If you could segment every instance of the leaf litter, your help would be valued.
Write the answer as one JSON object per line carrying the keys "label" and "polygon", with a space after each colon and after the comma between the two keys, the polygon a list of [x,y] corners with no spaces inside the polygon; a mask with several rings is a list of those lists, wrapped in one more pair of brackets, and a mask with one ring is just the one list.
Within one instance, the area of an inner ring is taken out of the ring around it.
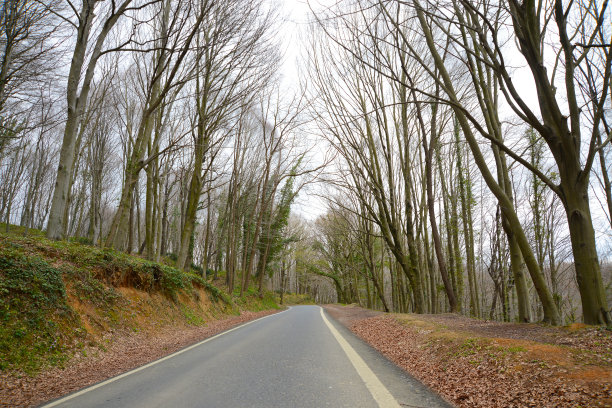
{"label": "leaf litter", "polygon": [[398,314],[385,314],[353,306],[326,305],[326,309],[335,318],[389,359],[458,407],[612,407],[612,335],[607,329],[577,324],[560,328],[536,324],[520,324],[495,322],[473,319],[454,314],[430,315]]}
{"label": "leaf litter", "polygon": [[104,339],[100,342],[103,346],[92,344],[76,354],[62,367],[49,368],[33,376],[17,373],[0,372],[0,407],[25,407],[36,406],[46,401],[52,400],[72,392],[115,376],[153,361],[245,322],[278,312],[278,310],[269,310],[259,312],[243,311],[240,315],[218,320],[211,321],[204,326],[187,326],[183,327],[167,326],[135,333],[128,330],[111,330],[104,335]]}

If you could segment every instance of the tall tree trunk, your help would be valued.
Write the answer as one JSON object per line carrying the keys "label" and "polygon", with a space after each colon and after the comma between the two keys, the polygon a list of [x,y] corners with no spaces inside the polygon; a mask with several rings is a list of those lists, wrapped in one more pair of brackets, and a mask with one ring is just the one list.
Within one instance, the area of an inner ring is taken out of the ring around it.
{"label": "tall tree trunk", "polygon": [[[451,203],[454,199],[449,191],[445,181],[446,176],[443,171],[439,145],[436,144],[436,155],[438,166],[438,170],[440,177],[440,184],[442,188],[442,201],[440,205],[443,206],[444,223],[446,227],[447,252],[449,263],[449,274],[457,304],[457,311],[462,312],[462,275],[461,258],[458,253],[459,252],[457,236],[456,217],[454,223],[452,218],[457,216],[451,214],[452,208],[448,209],[454,205]],[[448,178],[452,180],[452,175]],[[456,213],[456,205],[454,209]]]}
{"label": "tall tree trunk", "polygon": [[[510,255],[510,265],[513,275],[516,289],[519,317],[519,322],[530,322],[530,314],[529,295],[524,272],[525,266],[524,259],[511,225],[503,210],[502,212],[502,226],[508,240]],[[503,189],[506,195],[513,206],[512,211],[515,211],[513,200],[513,193],[507,166],[505,156],[496,146],[492,146],[497,166],[498,182]],[[540,271],[542,265],[538,262]],[[502,300],[505,302],[505,296]]]}
{"label": "tall tree trunk", "polygon": [[[143,117],[130,155],[126,164],[122,191],[118,208],[116,213],[112,221],[106,240],[105,246],[111,247],[122,250],[126,249],[126,240],[128,229],[128,221],[133,201],[133,191],[138,183],[139,175],[142,169],[146,146],[151,137],[153,125],[153,113],[148,107],[143,113]],[[137,220],[138,224],[141,221]]]}
{"label": "tall tree trunk", "polygon": [[[95,15],[96,1],[83,1],[81,11],[78,17],[77,37],[68,76],[67,91],[67,115],[54,190],[46,233],[47,237],[51,239],[63,239],[64,216],[69,193],[69,178],[73,166],[76,143],[76,136],[81,116],[87,103],[91,83],[93,79],[97,63],[102,54],[102,48],[107,36],[133,0],[125,0],[117,7],[113,7],[112,13],[102,24],[91,52],[85,75],[81,74],[85,63],[90,33]],[[79,85],[81,85],[81,89],[79,93]]]}
{"label": "tall tree trunk", "polygon": [[196,151],[192,176],[187,198],[187,202],[183,227],[181,231],[181,236],[177,263],[177,267],[186,271],[190,267],[186,263],[189,256],[190,242],[194,234],[195,220],[202,188],[202,168],[204,144],[204,139],[199,137],[196,146]]}
{"label": "tall tree trunk", "polygon": [[85,82],[79,95],[78,89],[81,79],[81,74],[85,59],[90,32],[94,17],[95,2],[83,1],[79,22],[76,41],[68,77],[67,92],[67,117],[60,154],[55,185],[46,234],[48,238],[57,240],[64,238],[63,233],[65,222],[64,218],[68,201],[70,178],[74,160],[77,132],[80,119],[83,112],[89,89],[89,83]]}
{"label": "tall tree trunk", "polygon": [[[419,104],[420,103],[416,102],[417,105],[416,110],[420,126],[422,138],[422,144],[425,157],[425,174],[426,182],[427,204],[432,235],[434,243],[434,247],[438,263],[438,267],[442,278],[449,303],[451,313],[457,312],[458,308],[457,300],[447,269],[436,219],[435,208],[435,199],[433,189],[433,153],[436,149],[438,134],[437,136],[436,121],[437,105],[434,104],[432,108],[432,114],[430,126],[431,140],[431,147],[428,142],[426,129]],[[417,101],[416,94],[413,87],[413,100]]]}
{"label": "tall tree trunk", "polygon": [[544,310],[544,320],[556,325],[560,324],[560,316],[535,257],[516,213],[512,202],[505,193],[502,187],[498,185],[490,172],[471,127],[464,113],[458,106],[460,106],[458,98],[454,91],[454,85],[437,50],[430,30],[425,19],[424,13],[418,1],[415,0],[417,16],[421,27],[425,34],[427,44],[436,64],[450,100],[457,104],[452,106],[454,112],[457,118],[474,157],[475,162],[489,188],[499,201],[504,215],[509,220],[509,225],[514,233]]}
{"label": "tall tree trunk", "polygon": [[154,260],[155,256],[154,224],[154,214],[155,192],[154,185],[156,182],[154,179],[154,163],[152,162],[145,168],[146,180],[145,207],[145,233],[144,242],[145,246],[144,253],[146,259]]}
{"label": "tall tree trunk", "polygon": [[588,192],[588,182],[581,186],[572,184],[568,187],[562,177],[561,187],[565,194],[563,202],[569,223],[570,237],[574,258],[578,287],[580,291],[584,320],[588,324],[611,324],[598,258],[595,237],[589,205]]}
{"label": "tall tree trunk", "polygon": [[480,317],[480,313],[477,284],[475,273],[475,258],[473,236],[470,231],[472,221],[471,216],[471,198],[468,189],[466,189],[466,179],[462,161],[461,141],[459,135],[460,130],[456,117],[454,123],[454,129],[456,149],[456,163],[459,185],[459,194],[461,202],[461,215],[463,228],[463,232],[466,250],[466,260],[470,301],[470,314],[476,317]]}
{"label": "tall tree trunk", "polygon": [[[606,163],[604,149],[600,148],[598,152],[603,182],[603,185],[606,199],[608,214],[608,220],[612,228],[612,184],[610,180]],[[601,147],[602,143],[601,136],[598,131],[597,142]]]}

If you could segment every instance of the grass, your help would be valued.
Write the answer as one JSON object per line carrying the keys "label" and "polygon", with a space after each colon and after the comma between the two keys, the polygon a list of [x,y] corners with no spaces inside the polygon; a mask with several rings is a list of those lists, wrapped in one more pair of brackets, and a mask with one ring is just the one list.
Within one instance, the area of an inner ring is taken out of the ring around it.
{"label": "grass", "polygon": [[[289,305],[312,305],[316,304],[309,294],[284,293],[283,296],[283,300],[284,304]],[[280,296],[278,293],[276,296],[276,301],[280,304]]]}
{"label": "grass", "polygon": [[181,305],[181,309],[187,323],[194,326],[200,326],[206,323],[203,317],[189,307],[184,305]]}
{"label": "grass", "polygon": [[277,303],[274,293],[266,290],[260,298],[257,288],[250,286],[248,290],[247,289],[241,298],[239,295],[239,289],[234,291],[234,302],[241,307],[253,311],[260,311],[274,309],[280,309],[280,307]]}
{"label": "grass", "polygon": [[518,353],[527,352],[527,350],[525,347],[519,346],[512,346],[504,348],[505,350],[506,351],[510,353]]}

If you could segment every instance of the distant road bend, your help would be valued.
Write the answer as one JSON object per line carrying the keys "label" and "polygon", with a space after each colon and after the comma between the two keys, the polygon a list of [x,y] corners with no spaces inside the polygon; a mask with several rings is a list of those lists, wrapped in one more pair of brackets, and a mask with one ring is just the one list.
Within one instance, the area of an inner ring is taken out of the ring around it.
{"label": "distant road bend", "polygon": [[420,383],[406,374],[325,314],[324,310],[317,306],[296,306],[285,311],[244,324],[156,361],[49,403],[44,407],[106,407],[168,407],[173,408],[190,407],[314,407],[386,408],[405,407],[449,407],[447,403]]}

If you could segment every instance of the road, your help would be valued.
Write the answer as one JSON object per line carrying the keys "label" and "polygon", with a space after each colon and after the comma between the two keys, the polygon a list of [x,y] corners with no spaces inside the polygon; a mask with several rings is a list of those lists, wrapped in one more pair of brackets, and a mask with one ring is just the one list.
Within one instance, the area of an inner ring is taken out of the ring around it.
{"label": "road", "polygon": [[296,306],[285,311],[247,323],[152,363],[49,403],[44,407],[106,407],[167,407],[171,408],[192,407],[364,407],[449,407],[446,403],[420,383],[409,376],[324,313],[323,309],[317,306]]}

